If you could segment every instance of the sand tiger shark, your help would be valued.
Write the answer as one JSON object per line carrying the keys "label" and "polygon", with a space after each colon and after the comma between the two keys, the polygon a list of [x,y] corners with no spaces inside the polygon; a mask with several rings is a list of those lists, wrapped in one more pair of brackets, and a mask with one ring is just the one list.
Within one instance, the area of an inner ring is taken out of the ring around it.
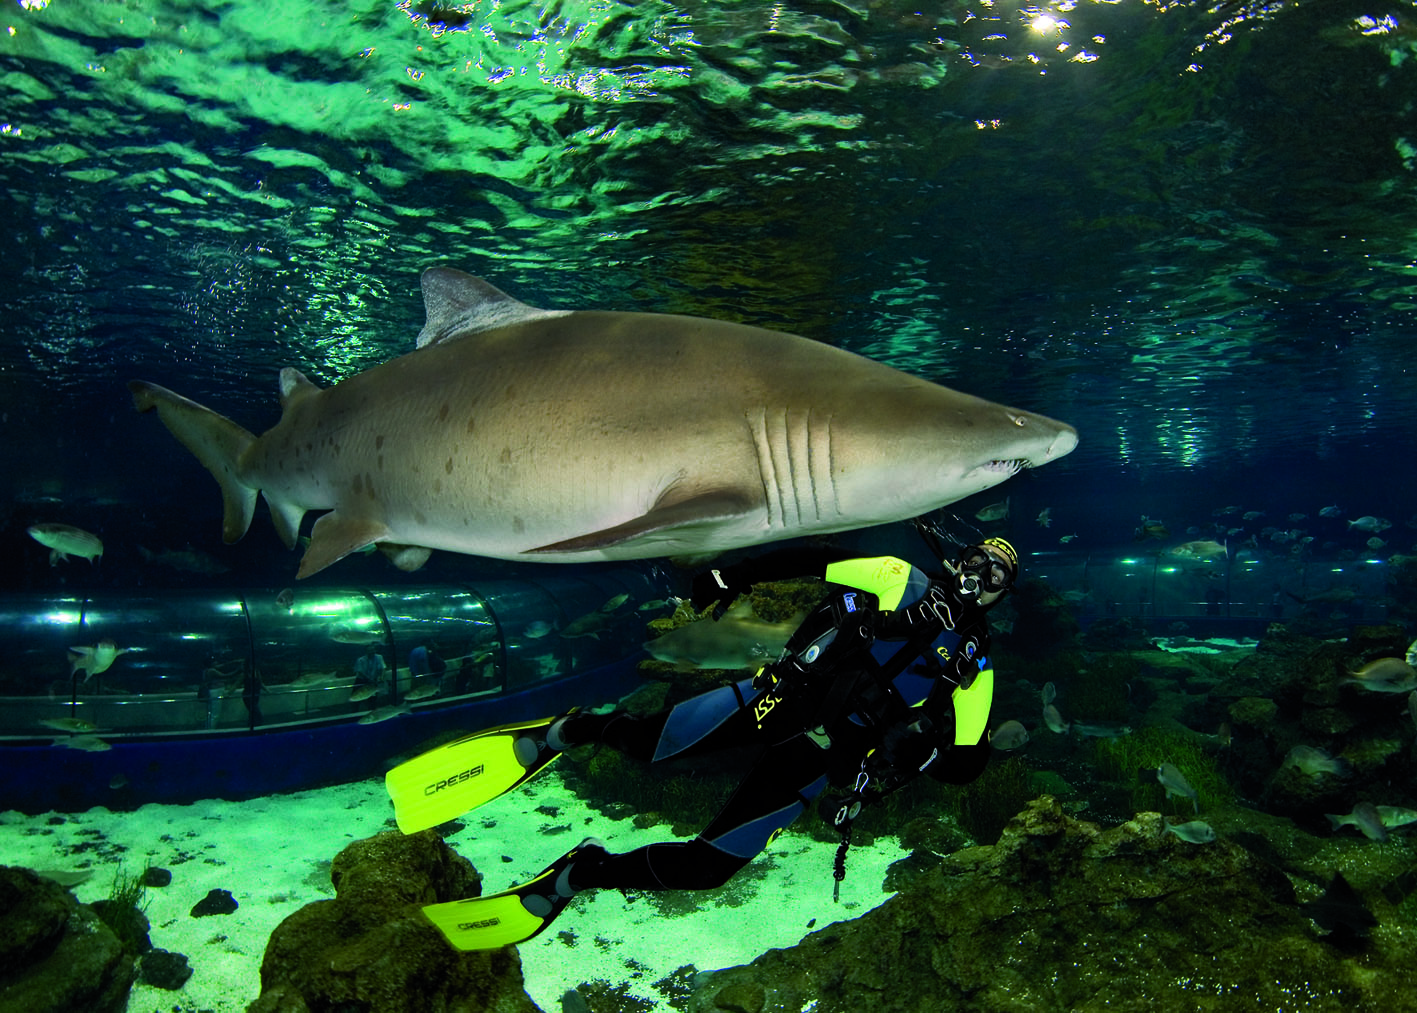
{"label": "sand tiger shark", "polygon": [[297,574],[307,578],[357,550],[378,544],[404,569],[415,569],[436,549],[507,559],[562,562],[704,555],[785,538],[847,530],[910,518],[994,486],[1020,471],[1061,458],[1075,448],[1078,434],[1067,424],[946,388],[830,345],[752,326],[686,316],[628,312],[545,310],[522,303],[477,277],[440,266],[421,275],[426,318],[414,351],[321,389],[292,367],[279,372],[281,421],[259,437],[214,411],[149,382],[129,383],[138,411],[153,411],[220,483],[225,542],[236,542],[250,526],[258,493],[266,498],[280,539],[294,548],[304,513],[320,510]]}

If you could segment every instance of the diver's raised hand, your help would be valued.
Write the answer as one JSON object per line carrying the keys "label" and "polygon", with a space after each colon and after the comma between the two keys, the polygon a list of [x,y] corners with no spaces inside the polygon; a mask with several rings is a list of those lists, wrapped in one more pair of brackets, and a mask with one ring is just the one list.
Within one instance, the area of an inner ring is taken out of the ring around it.
{"label": "diver's raised hand", "polygon": [[696,612],[700,612],[711,604],[715,605],[711,616],[715,620],[719,620],[738,597],[751,591],[752,585],[739,565],[711,569],[697,575],[692,582],[691,603]]}

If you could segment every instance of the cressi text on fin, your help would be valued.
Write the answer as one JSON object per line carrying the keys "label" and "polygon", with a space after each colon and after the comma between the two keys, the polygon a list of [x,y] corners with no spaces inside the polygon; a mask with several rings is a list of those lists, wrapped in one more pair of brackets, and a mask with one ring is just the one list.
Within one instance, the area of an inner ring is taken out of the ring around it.
{"label": "cressi text on fin", "polygon": [[532,938],[547,928],[569,903],[574,894],[558,894],[557,889],[558,879],[587,845],[600,846],[592,837],[573,849],[526,883],[494,895],[425,906],[421,910],[454,948],[464,951],[488,950],[523,942]]}

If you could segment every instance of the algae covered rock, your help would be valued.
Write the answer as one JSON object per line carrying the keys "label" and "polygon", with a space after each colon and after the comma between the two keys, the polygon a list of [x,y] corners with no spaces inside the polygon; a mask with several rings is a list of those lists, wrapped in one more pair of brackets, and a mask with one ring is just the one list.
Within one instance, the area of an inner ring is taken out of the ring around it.
{"label": "algae covered rock", "polygon": [[253,1013],[300,1013],[307,1010],[359,1009],[363,1013],[402,1013],[409,1010],[438,1010],[450,1013],[496,1010],[500,1013],[535,1013],[536,1008],[524,991],[518,954],[512,947],[480,953],[462,953],[453,949],[420,912],[423,905],[480,895],[480,876],[431,830],[408,836],[390,832],[348,845],[333,861],[330,872],[337,897],[312,903],[289,916],[273,932],[261,966],[262,995],[248,1008]]}
{"label": "algae covered rock", "polygon": [[90,908],[79,904],[65,888],[24,868],[0,866],[0,1013],[107,1013],[126,1009],[129,992],[135,976],[134,957]]}
{"label": "algae covered rock", "polygon": [[1345,962],[1343,955],[1319,939],[1282,873],[1226,840],[1194,846],[1165,831],[1161,815],[1151,812],[1109,829],[1070,818],[1050,796],[1042,796],[1010,823],[997,845],[960,851],[906,885],[902,892],[860,919],[816,931],[795,948],[768,952],[751,964],[714,973],[696,989],[689,1009],[701,1013],[744,1008],[743,996],[763,994],[758,1009],[812,1009],[818,1013],[870,1010],[919,1013],[1256,1008],[1326,1010],[1411,1009],[1391,999],[1405,992],[1395,973]]}

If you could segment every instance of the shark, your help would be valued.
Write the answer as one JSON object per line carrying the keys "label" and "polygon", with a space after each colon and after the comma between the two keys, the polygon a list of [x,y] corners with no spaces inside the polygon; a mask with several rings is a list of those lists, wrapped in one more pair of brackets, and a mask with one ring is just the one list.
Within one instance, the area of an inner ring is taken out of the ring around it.
{"label": "shark", "polygon": [[418,569],[434,549],[513,560],[559,563],[681,556],[706,558],[730,549],[893,522],[927,513],[1071,453],[1079,439],[1073,426],[939,385],[832,345],[746,324],[671,314],[536,308],[479,278],[441,265],[420,276],[426,319],[412,351],[321,389],[293,367],[279,371],[280,421],[258,437],[227,417],[151,382],[129,382],[136,409],[157,416],[215,478],[223,495],[223,540],[234,543],[249,529],[258,497],[264,497],[281,540],[294,548],[305,513],[320,510],[296,576],[310,577],[355,551],[378,545],[403,570]]}

